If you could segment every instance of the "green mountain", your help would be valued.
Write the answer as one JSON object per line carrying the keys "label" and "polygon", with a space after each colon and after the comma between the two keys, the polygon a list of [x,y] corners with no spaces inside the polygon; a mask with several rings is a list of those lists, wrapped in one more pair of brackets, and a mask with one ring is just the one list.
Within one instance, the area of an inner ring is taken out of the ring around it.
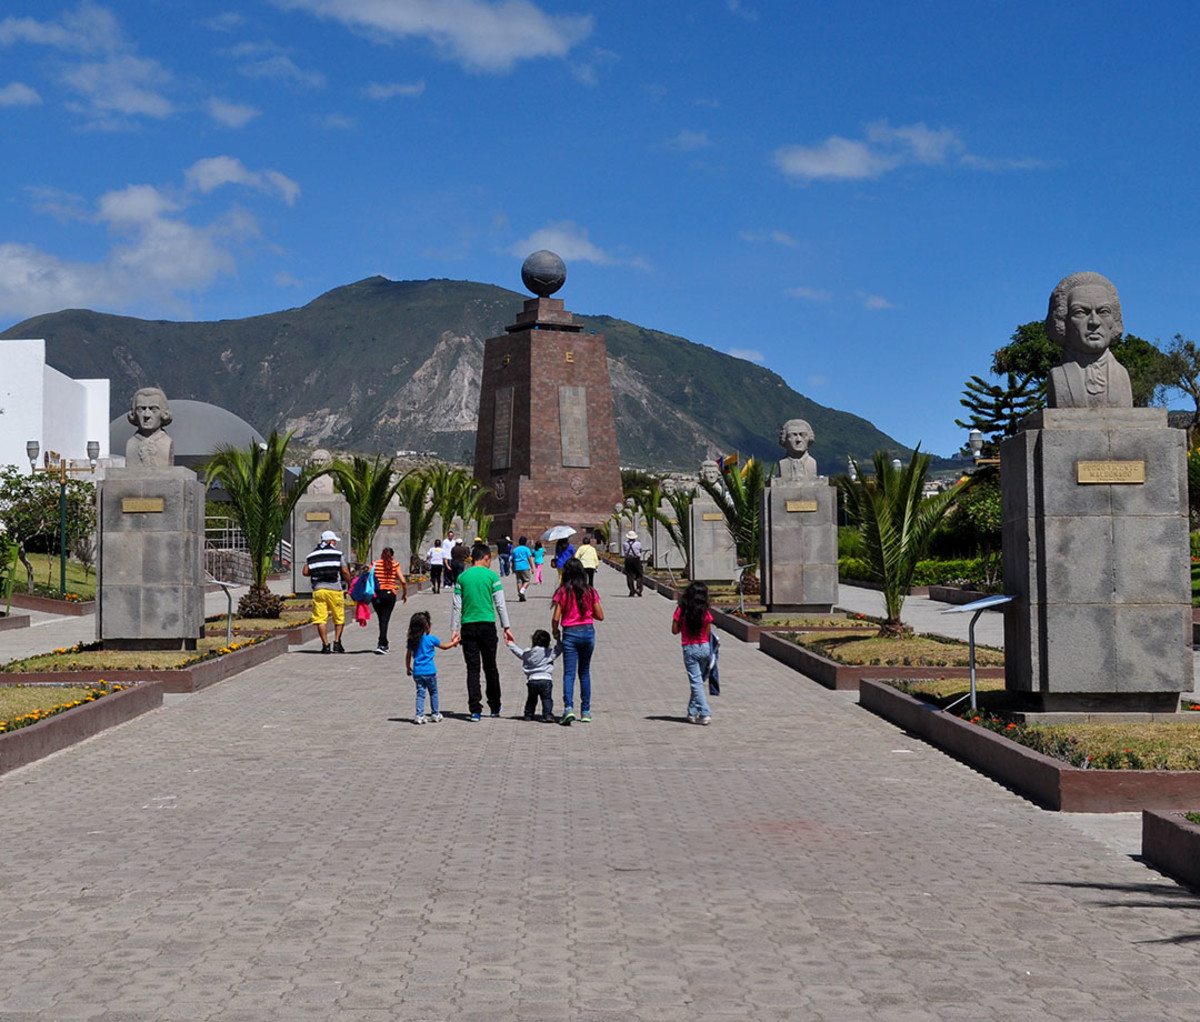
{"label": "green mountain", "polygon": [[[522,307],[524,296],[499,287],[463,281],[392,281],[377,276],[329,291],[302,307],[244,319],[213,322],[150,321],[76,309],[31,318],[0,333],[0,338],[45,338],[50,365],[74,378],[110,378],[114,417],[126,410],[129,397],[140,385],[159,384],[170,397],[207,401],[236,412],[262,432],[294,429],[300,444],[369,451],[428,450],[451,460],[472,461],[484,340],[502,333]],[[827,475],[843,470],[848,453],[865,460],[878,448],[905,454],[907,449],[858,416],[822,406],[791,389],[777,373],[681,338],[608,317],[575,316],[584,328],[606,336],[622,464],[693,471],[704,457],[738,451],[772,461],[778,459],[777,430],[787,418],[807,418],[817,435],[812,452]]]}

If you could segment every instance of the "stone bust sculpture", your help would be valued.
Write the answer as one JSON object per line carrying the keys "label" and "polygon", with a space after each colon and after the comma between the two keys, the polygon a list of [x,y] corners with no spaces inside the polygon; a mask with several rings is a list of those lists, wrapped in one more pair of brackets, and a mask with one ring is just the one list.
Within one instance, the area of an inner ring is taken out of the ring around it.
{"label": "stone bust sculpture", "polygon": [[1048,406],[1052,408],[1112,407],[1123,408],[1132,407],[1132,391],[1127,371],[1115,358],[1109,349],[1122,335],[1123,323],[1118,293],[1112,282],[1098,273],[1083,272],[1067,276],[1056,286],[1051,296],[1045,326],[1048,337],[1062,348],[1062,362],[1051,370],[1048,389]]}
{"label": "stone bust sculpture", "polygon": [[[332,495],[335,491],[332,477],[328,475],[318,477],[309,484],[305,492],[310,495]],[[316,469],[321,470],[329,468],[333,461],[332,455],[326,449],[316,449],[309,460],[309,466]]]}
{"label": "stone bust sculpture", "polygon": [[816,436],[806,419],[790,419],[780,429],[778,440],[786,455],[779,463],[779,478],[786,482],[815,478],[817,474],[816,460],[807,451]]}
{"label": "stone bust sculpture", "polygon": [[139,388],[132,397],[128,420],[138,430],[127,442],[125,455],[127,467],[169,467],[174,465],[173,441],[163,428],[171,422],[172,418],[166,396],[162,389],[157,387]]}
{"label": "stone bust sculpture", "polygon": [[721,481],[721,473],[720,468],[716,461],[711,459],[707,459],[700,464],[699,477],[702,482],[706,480],[714,485],[720,485]]}

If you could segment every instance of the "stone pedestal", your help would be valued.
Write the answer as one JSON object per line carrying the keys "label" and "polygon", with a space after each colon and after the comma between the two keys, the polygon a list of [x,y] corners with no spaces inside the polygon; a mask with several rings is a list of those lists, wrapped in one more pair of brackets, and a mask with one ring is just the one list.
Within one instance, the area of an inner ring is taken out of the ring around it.
{"label": "stone pedestal", "polygon": [[193,471],[182,467],[109,469],[98,487],[97,595],[96,634],[108,649],[193,649],[204,632],[204,489]]}
{"label": "stone pedestal", "polygon": [[713,501],[697,498],[691,506],[689,514],[690,578],[697,581],[728,583],[737,577],[738,569],[736,547],[723,513]]}
{"label": "stone pedestal", "polygon": [[584,332],[560,299],[530,298],[504,335],[486,340],[474,466],[475,476],[489,489],[484,510],[494,518],[488,539],[494,541],[506,535],[538,537],[551,525],[568,524],[579,530],[605,522],[622,495],[613,404],[604,335]]}
{"label": "stone pedestal", "polygon": [[410,523],[408,511],[397,504],[390,504],[382,517],[372,545],[371,559],[378,559],[385,547],[393,547],[395,559],[399,562],[406,575],[409,573],[409,563],[411,558]]}
{"label": "stone pedestal", "polygon": [[838,598],[836,507],[836,490],[826,479],[818,477],[810,481],[786,483],[774,478],[763,491],[761,501],[761,540],[760,573],[764,603],[771,612],[829,613]]}
{"label": "stone pedestal", "polygon": [[[652,533],[653,564],[656,569],[669,569],[674,572],[681,573],[686,569],[686,558],[684,553],[672,539],[670,534],[664,525],[656,520],[653,524]],[[674,522],[675,511],[671,504],[665,501],[660,506],[660,513]]]}
{"label": "stone pedestal", "polygon": [[316,548],[324,531],[331,530],[341,539],[338,546],[345,554],[348,564],[352,560],[350,526],[350,509],[345,497],[336,493],[324,494],[307,492],[296,502],[292,518],[292,538],[293,550],[291,586],[294,593],[307,594],[312,592],[310,581],[302,572],[307,555]]}
{"label": "stone pedestal", "polygon": [[1028,694],[1033,707],[1044,711],[1177,709],[1179,694],[1193,687],[1185,433],[1167,427],[1164,409],[1048,409],[1026,419],[1024,430],[1001,447],[1005,592],[1018,598],[1005,611],[1006,682],[1008,689]]}

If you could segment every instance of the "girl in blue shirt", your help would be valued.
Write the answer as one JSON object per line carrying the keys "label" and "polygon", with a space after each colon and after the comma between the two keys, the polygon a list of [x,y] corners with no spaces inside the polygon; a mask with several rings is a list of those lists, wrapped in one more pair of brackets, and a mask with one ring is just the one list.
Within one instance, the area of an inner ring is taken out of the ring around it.
{"label": "girl in blue shirt", "polygon": [[459,644],[456,640],[443,645],[437,637],[431,634],[431,616],[428,611],[418,611],[412,615],[408,631],[406,661],[406,673],[413,677],[416,688],[415,724],[424,725],[427,719],[424,713],[426,691],[429,695],[431,715],[427,720],[438,723],[443,719],[440,713],[436,671],[434,663],[435,650],[447,650]]}

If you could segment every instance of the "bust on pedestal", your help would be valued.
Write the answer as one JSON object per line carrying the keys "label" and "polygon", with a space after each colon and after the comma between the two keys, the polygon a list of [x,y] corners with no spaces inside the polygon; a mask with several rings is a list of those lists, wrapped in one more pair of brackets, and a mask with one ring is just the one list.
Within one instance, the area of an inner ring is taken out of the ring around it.
{"label": "bust on pedestal", "polygon": [[[690,578],[695,581],[727,582],[736,578],[739,568],[735,543],[722,510],[705,489],[699,489],[689,511]],[[699,478],[718,486],[721,482],[720,469],[716,461],[709,459],[700,464]]]}
{"label": "bust on pedestal", "polygon": [[167,397],[160,388],[141,388],[132,397],[129,420],[138,430],[126,445],[126,467],[109,469],[98,488],[97,611],[97,637],[110,649],[193,649],[204,632],[204,489],[191,470],[174,466],[172,441],[164,428],[172,421]]}
{"label": "bust on pedestal", "polygon": [[1180,694],[1193,688],[1185,433],[1167,426],[1165,409],[1132,407],[1128,375],[1108,350],[1124,329],[1116,287],[1097,273],[1068,275],[1053,291],[1046,323],[1047,335],[1063,348],[1062,363],[1051,372],[1048,409],[1027,418],[1020,433],[1004,442],[1000,450],[1005,592],[1017,598],[1005,612],[1006,687],[1025,694],[1034,708],[1043,711],[1176,711]]}
{"label": "bust on pedestal", "polygon": [[810,425],[803,419],[791,419],[780,428],[779,442],[786,455],[779,463],[779,476],[769,479],[761,497],[761,545],[760,568],[764,603],[771,612],[829,613],[838,598],[836,510],[836,491],[826,478],[818,476],[816,462],[807,450],[815,437]]}

